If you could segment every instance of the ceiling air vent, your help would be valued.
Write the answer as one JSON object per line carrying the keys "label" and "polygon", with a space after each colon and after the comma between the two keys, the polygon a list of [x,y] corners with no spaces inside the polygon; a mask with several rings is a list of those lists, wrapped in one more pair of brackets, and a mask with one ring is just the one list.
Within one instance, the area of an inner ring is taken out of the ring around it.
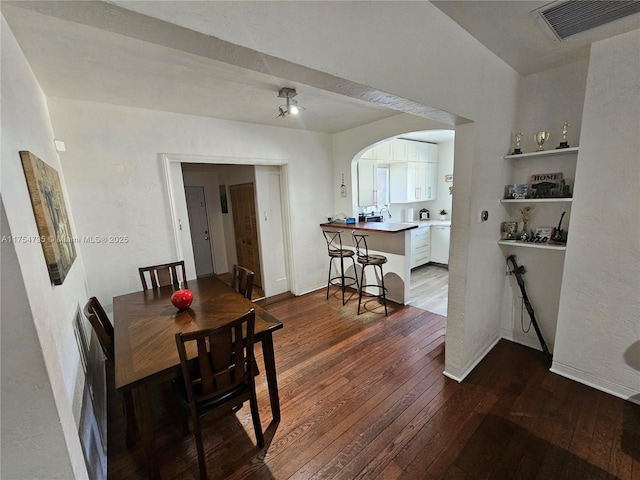
{"label": "ceiling air vent", "polygon": [[597,0],[569,0],[565,1],[557,1],[542,7],[531,12],[543,29],[552,35],[556,43],[571,36],[611,22],[635,13],[640,12],[640,1],[629,1],[617,0],[613,1]]}

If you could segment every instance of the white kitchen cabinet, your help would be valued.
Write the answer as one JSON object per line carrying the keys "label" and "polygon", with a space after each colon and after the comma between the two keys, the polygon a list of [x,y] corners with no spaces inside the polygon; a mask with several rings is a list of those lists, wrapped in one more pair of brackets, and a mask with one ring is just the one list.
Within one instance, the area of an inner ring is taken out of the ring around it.
{"label": "white kitchen cabinet", "polygon": [[437,194],[437,186],[438,168],[438,164],[429,162],[426,165],[426,174],[424,186],[424,194],[422,200],[436,200]]}
{"label": "white kitchen cabinet", "polygon": [[369,149],[362,154],[360,158],[363,159],[367,159],[376,160],[377,158],[377,152],[375,148],[375,147]]}
{"label": "white kitchen cabinet", "polygon": [[389,204],[389,197],[388,193],[389,183],[389,161],[378,159],[366,159],[361,157],[358,163],[358,205],[362,207],[367,207],[375,205]]}
{"label": "white kitchen cabinet", "polygon": [[440,225],[433,225],[431,228],[431,257],[430,261],[433,262],[448,265],[449,258],[450,226]]}
{"label": "white kitchen cabinet", "polygon": [[408,203],[420,201],[434,200],[436,198],[437,164],[420,162],[402,162],[400,163],[391,163],[390,168],[390,199],[391,203]]}
{"label": "white kitchen cabinet", "polygon": [[390,165],[390,203],[408,203],[435,200],[437,195],[438,146],[434,144],[404,140],[396,140],[396,146],[394,151],[404,152],[404,157],[411,160],[397,162],[397,157],[394,156],[394,160]]}
{"label": "white kitchen cabinet", "polygon": [[425,159],[425,161],[429,163],[433,163],[438,164],[438,156],[439,150],[437,144],[427,143],[422,143],[423,153],[422,154]]}
{"label": "white kitchen cabinet", "polygon": [[393,162],[420,161],[427,161],[426,143],[401,139],[396,139],[390,142],[393,148],[392,152],[393,154]]}
{"label": "white kitchen cabinet", "polygon": [[365,159],[378,160],[387,163],[392,160],[393,156],[393,141],[387,141],[373,147],[369,149],[362,154],[360,158]]}
{"label": "white kitchen cabinet", "polygon": [[394,139],[380,144],[364,152],[358,164],[358,206],[369,206],[383,203],[379,195],[380,191],[376,178],[377,176],[376,167],[389,166],[389,203],[408,203],[435,200],[437,192],[438,148],[436,144],[400,139]]}
{"label": "white kitchen cabinet", "polygon": [[398,163],[391,163],[390,168],[390,203],[406,203],[415,202],[416,188],[416,166],[419,162],[402,162]]}
{"label": "white kitchen cabinet", "polygon": [[431,251],[430,228],[431,226],[425,225],[411,231],[411,268],[414,268],[430,262]]}
{"label": "white kitchen cabinet", "polygon": [[376,167],[377,169],[377,159],[361,158],[358,162],[358,206],[370,206],[376,204],[377,184]]}
{"label": "white kitchen cabinet", "polygon": [[374,149],[376,153],[376,159],[380,161],[386,161],[387,163],[393,159],[393,141],[387,141],[375,146]]}

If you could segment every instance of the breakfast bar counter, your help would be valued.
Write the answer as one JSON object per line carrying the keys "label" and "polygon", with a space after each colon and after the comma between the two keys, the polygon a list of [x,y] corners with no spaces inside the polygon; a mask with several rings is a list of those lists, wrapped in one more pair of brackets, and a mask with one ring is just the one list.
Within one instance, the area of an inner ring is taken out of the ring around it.
{"label": "breakfast bar counter", "polygon": [[342,238],[343,245],[349,248],[355,248],[351,231],[367,235],[367,243],[370,253],[385,255],[389,261],[383,266],[385,285],[388,290],[387,298],[397,303],[407,304],[410,298],[411,248],[411,230],[418,228],[418,224],[412,223],[357,222],[353,224],[328,222],[320,224],[321,230],[334,231],[343,231]]}
{"label": "breakfast bar counter", "polygon": [[354,224],[337,223],[328,222],[319,225],[323,228],[328,227],[338,227],[345,230],[358,230],[371,232],[390,233],[399,233],[419,227],[416,223],[396,223],[374,222],[358,222]]}

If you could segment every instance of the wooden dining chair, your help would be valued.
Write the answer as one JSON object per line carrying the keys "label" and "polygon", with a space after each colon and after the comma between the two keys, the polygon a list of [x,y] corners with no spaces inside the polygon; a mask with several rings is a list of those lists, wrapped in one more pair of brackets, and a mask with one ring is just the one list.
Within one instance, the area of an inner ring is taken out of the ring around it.
{"label": "wooden dining chair", "polygon": [[184,260],[175,262],[138,268],[143,290],[149,289],[146,277],[149,276],[152,289],[170,285],[178,286],[180,282],[186,282],[186,273],[184,264]]}
{"label": "wooden dining chair", "polygon": [[251,300],[254,276],[254,272],[244,267],[238,265],[234,265],[232,273],[232,287],[236,290],[247,299]]}
{"label": "wooden dining chair", "polygon": [[91,297],[86,304],[84,310],[85,317],[88,319],[94,330],[105,355],[112,365],[114,362],[114,329],[109,319],[100,303],[96,297]]}
{"label": "wooden dining chair", "polygon": [[[114,328],[100,303],[96,297],[91,297],[84,306],[84,315],[88,319],[94,330],[104,353],[109,363],[109,367],[107,370],[107,378],[109,382],[114,382],[115,365],[114,344]],[[130,447],[134,445],[136,438],[136,425],[132,391],[126,391],[122,393],[123,399],[123,407],[126,419],[126,446]],[[115,382],[112,388],[115,388]]]}
{"label": "wooden dining chair", "polygon": [[[181,364],[183,378],[172,381],[180,404],[190,412],[197,447],[200,475],[203,480],[207,478],[205,457],[200,422],[200,418],[206,414],[218,413],[215,417],[232,412],[241,407],[244,401],[249,400],[257,444],[261,449],[264,445],[264,438],[260,421],[255,385],[254,333],[256,312],[252,309],[244,315],[220,327],[185,333],[176,333],[175,338]],[[193,351],[197,351],[197,357],[192,364],[187,356],[187,349],[194,344]]]}

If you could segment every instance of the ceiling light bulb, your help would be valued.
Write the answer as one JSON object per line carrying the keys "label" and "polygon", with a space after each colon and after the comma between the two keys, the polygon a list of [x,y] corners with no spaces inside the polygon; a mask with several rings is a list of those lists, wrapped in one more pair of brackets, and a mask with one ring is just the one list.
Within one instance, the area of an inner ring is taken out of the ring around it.
{"label": "ceiling light bulb", "polygon": [[295,105],[291,105],[289,109],[289,113],[293,115],[297,115],[299,112],[299,108]]}

